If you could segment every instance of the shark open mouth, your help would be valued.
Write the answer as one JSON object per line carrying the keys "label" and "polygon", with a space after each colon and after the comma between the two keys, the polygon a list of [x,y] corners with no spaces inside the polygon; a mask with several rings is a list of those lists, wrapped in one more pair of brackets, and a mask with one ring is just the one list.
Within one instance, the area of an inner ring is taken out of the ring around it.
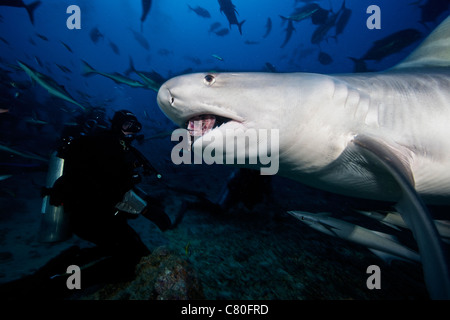
{"label": "shark open mouth", "polygon": [[220,126],[225,123],[232,120],[232,119],[227,118],[210,114],[206,114],[204,115],[199,115],[192,118],[187,121],[187,129],[190,133],[191,136],[198,137],[202,136],[209,132],[215,128]]}

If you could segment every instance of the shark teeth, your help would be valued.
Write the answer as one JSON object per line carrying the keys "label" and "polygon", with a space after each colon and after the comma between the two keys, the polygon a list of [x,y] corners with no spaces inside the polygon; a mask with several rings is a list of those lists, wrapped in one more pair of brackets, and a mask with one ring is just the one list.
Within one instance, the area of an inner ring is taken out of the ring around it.
{"label": "shark teeth", "polygon": [[211,130],[212,130],[215,124],[216,120],[215,116],[211,115],[202,115],[191,118],[188,122],[187,130],[190,132],[191,136],[198,137],[198,136],[202,136]]}
{"label": "shark teeth", "polygon": [[215,128],[231,120],[226,118],[209,114],[205,114],[207,115],[202,115],[196,116],[187,121],[187,129],[190,133],[191,136],[196,137],[201,137]]}

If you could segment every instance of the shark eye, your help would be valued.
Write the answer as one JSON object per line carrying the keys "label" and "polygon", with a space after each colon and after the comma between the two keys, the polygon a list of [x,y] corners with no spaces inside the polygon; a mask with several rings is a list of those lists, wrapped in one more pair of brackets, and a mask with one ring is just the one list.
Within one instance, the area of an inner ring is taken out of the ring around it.
{"label": "shark eye", "polygon": [[211,86],[215,81],[215,77],[212,75],[209,74],[204,77],[204,81],[206,85]]}

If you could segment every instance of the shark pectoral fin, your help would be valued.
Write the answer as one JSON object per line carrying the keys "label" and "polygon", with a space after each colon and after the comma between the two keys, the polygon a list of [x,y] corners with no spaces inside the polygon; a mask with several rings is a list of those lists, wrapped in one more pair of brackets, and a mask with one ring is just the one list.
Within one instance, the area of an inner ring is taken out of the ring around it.
{"label": "shark pectoral fin", "polygon": [[402,196],[396,207],[397,209],[408,226],[412,231],[418,245],[422,263],[425,280],[431,299],[450,299],[450,284],[449,267],[439,234],[430,214],[417,193],[414,187],[414,178],[408,164],[388,143],[365,135],[357,135],[352,142],[355,146],[360,149],[362,153],[382,165],[386,170],[393,177],[400,187]]}

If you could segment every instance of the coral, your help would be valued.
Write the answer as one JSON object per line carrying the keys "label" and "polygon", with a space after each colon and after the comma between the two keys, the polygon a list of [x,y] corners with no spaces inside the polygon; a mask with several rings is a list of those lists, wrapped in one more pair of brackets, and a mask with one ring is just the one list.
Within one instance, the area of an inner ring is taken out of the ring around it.
{"label": "coral", "polygon": [[166,247],[157,247],[151,255],[143,257],[140,262],[136,267],[136,274],[135,278],[129,281],[110,284],[106,285],[92,293],[78,298],[85,300],[97,299],[102,300],[181,300],[204,299],[203,289],[197,276],[190,264],[183,256],[174,253]]}

